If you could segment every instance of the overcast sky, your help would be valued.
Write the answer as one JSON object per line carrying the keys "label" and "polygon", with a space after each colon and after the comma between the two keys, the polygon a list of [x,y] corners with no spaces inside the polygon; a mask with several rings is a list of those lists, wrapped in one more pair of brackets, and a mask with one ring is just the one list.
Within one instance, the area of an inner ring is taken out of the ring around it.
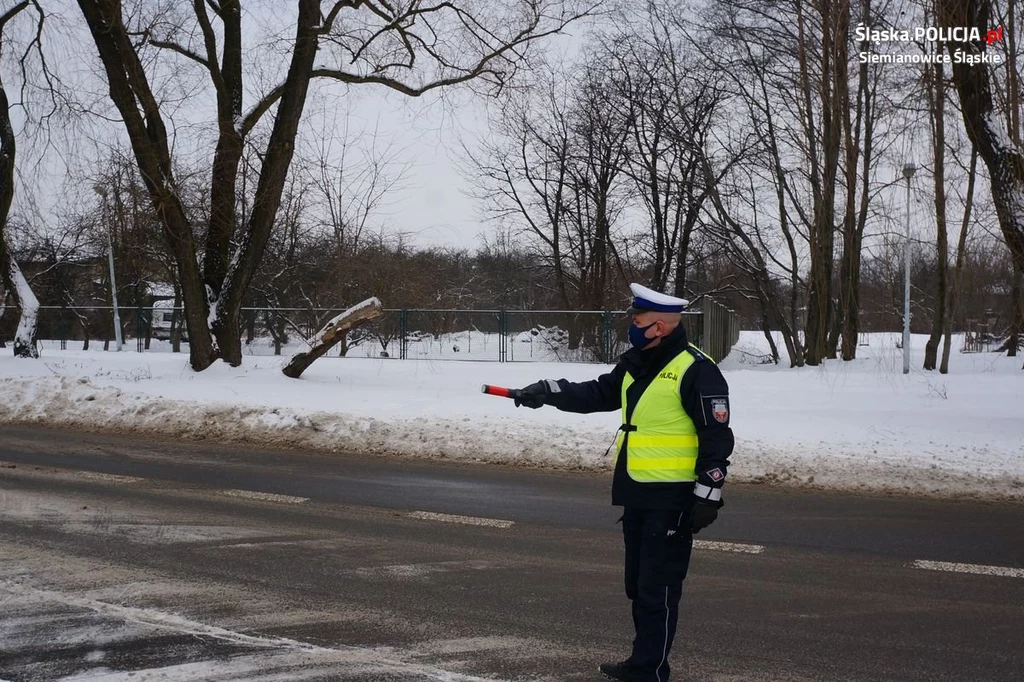
{"label": "overcast sky", "polygon": [[396,163],[404,167],[403,179],[392,203],[382,211],[381,218],[389,228],[408,234],[415,244],[426,246],[441,245],[475,246],[479,241],[479,235],[494,228],[480,221],[476,201],[465,194],[469,184],[459,169],[462,142],[471,147],[487,135],[486,105],[481,99],[467,95],[456,95],[447,102],[437,100],[408,102],[398,95],[381,92],[361,99],[365,104],[355,113],[370,126],[378,123],[380,135],[396,145]]}

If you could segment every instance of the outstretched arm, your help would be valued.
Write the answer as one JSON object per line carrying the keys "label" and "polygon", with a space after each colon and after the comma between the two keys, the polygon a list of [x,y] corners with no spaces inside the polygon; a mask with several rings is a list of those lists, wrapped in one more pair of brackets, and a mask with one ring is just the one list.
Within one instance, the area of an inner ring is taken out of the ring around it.
{"label": "outstretched arm", "polygon": [[565,379],[555,379],[542,380],[522,389],[522,395],[517,401],[517,405],[521,404],[530,407],[539,407],[545,404],[549,404],[563,411],[579,413],[586,413],[618,410],[621,406],[621,387],[624,370],[617,366],[610,372],[600,375],[597,379],[583,382],[571,382]]}

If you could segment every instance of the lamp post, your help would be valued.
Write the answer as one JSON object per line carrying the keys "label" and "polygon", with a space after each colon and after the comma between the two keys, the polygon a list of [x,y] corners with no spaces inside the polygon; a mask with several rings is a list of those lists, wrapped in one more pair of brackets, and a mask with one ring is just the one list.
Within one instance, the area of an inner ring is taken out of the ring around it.
{"label": "lamp post", "polygon": [[107,188],[103,185],[98,183],[93,186],[94,191],[101,197],[102,203],[102,214],[105,225],[108,244],[108,259],[110,278],[116,351],[120,352],[122,349],[122,334],[118,306],[112,242],[107,207]]}
{"label": "lamp post", "polygon": [[906,232],[904,246],[904,306],[903,329],[903,373],[908,374],[910,370],[910,241],[910,181],[916,170],[916,166],[911,162],[906,162],[902,170],[906,183]]}

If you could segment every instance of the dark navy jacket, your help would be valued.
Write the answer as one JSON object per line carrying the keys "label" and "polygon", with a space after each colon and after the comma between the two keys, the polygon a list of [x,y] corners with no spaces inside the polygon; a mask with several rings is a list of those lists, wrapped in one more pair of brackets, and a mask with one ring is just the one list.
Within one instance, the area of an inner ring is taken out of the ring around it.
{"label": "dark navy jacket", "polygon": [[[559,391],[548,396],[548,403],[564,411],[582,413],[619,410],[621,406],[621,384],[627,370],[635,380],[627,391],[627,414],[631,415],[642,393],[665,366],[681,352],[692,352],[695,360],[681,379],[680,396],[682,406],[695,424],[699,442],[699,449],[696,470],[698,482],[713,488],[723,486],[734,444],[733,434],[729,425],[730,417],[728,386],[719,368],[698,350],[689,345],[684,327],[680,325],[656,346],[648,350],[632,349],[622,355],[613,369],[594,380],[574,383],[564,379],[558,380]],[[694,483],[640,483],[633,480],[626,470],[626,452],[619,452],[612,487],[612,505],[650,509],[687,510],[692,504]]]}

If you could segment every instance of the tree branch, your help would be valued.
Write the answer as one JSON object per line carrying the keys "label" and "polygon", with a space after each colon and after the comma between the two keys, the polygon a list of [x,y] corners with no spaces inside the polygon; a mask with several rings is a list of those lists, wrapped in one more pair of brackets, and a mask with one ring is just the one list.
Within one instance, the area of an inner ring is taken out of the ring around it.
{"label": "tree branch", "polygon": [[7,23],[28,6],[30,0],[23,0],[0,16],[0,30],[1,32]]}
{"label": "tree branch", "polygon": [[144,33],[144,37],[147,42],[155,47],[169,50],[176,53],[180,54],[190,60],[196,62],[209,69],[211,64],[205,58],[172,41],[167,41],[153,38],[148,29]]}
{"label": "tree branch", "polygon": [[[457,75],[439,78],[421,85],[409,84],[395,77],[384,75],[380,72],[395,67],[410,69],[415,62],[414,57],[406,64],[375,65],[373,73],[361,74],[321,67],[313,69],[311,78],[328,78],[349,84],[373,84],[380,85],[412,97],[419,97],[432,90],[468,82],[487,74],[496,77],[499,89],[505,81],[505,75],[493,64],[501,59],[512,63],[522,58],[519,48],[531,42],[560,33],[569,23],[588,14],[584,13],[561,19],[553,28],[534,34],[542,16],[538,13],[510,39],[481,57],[472,65],[460,67],[447,60],[419,37],[398,28],[408,49],[413,38],[423,46],[424,51],[442,67],[460,71]],[[283,95],[283,85],[278,85],[257,102],[243,117],[240,132],[244,137]],[[417,16],[447,8],[455,11],[463,25],[477,38],[482,40],[480,31],[495,39],[493,32],[485,30],[477,21],[450,3],[446,2],[417,10],[414,15],[407,13],[401,16]],[[376,14],[392,22],[397,20],[391,15],[381,15],[381,9],[364,0],[335,3],[319,32],[324,33],[329,21],[332,25],[341,9],[365,5]],[[365,43],[352,57],[358,56],[365,48]],[[515,60],[509,58],[510,52],[515,56]]]}

